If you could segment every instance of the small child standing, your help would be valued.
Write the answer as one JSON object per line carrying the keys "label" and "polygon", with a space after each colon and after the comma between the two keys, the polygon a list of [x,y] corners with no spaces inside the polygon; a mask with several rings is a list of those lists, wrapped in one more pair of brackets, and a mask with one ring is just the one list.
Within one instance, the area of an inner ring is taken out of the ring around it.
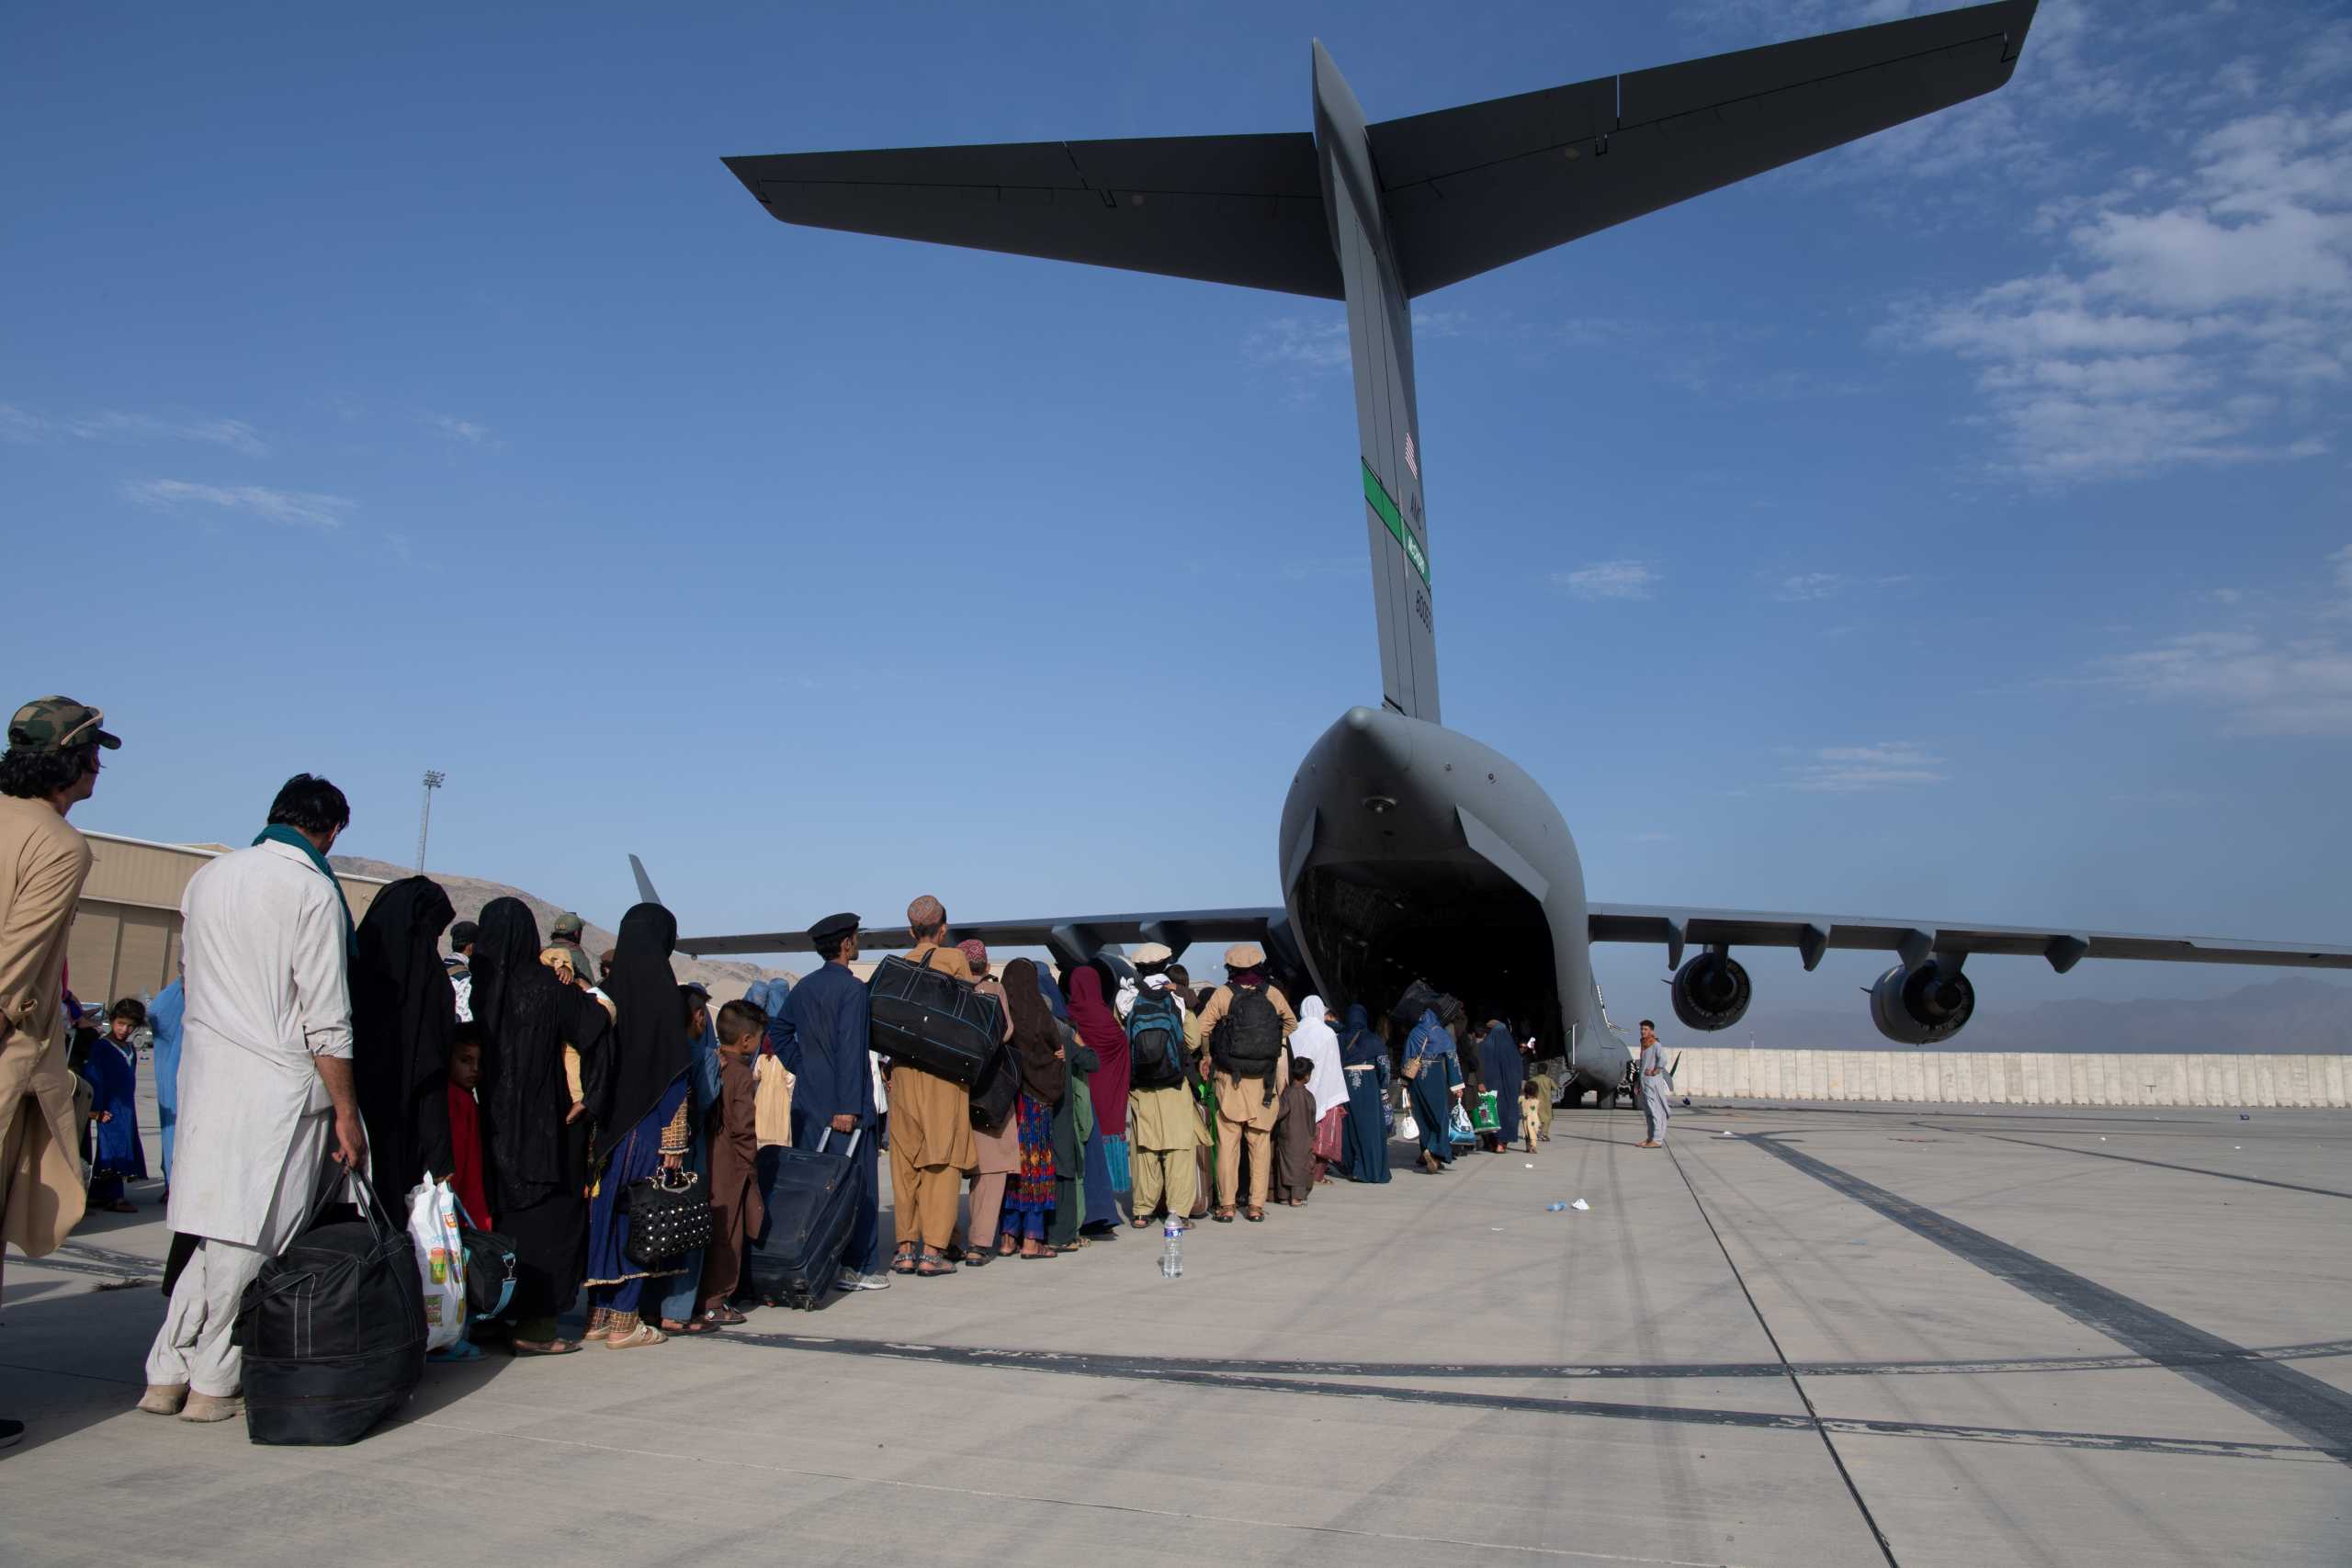
{"label": "small child standing", "polygon": [[1281,1093],[1274,1134],[1274,1157],[1271,1196],[1276,1201],[1297,1207],[1305,1203],[1313,1185],[1312,1149],[1317,1120],[1314,1093],[1306,1086],[1312,1074],[1314,1062],[1301,1057],[1292,1057],[1290,1085]]}
{"label": "small child standing", "polygon": [[89,1047],[77,1070],[92,1092],[83,1151],[91,1175],[86,1197],[89,1207],[121,1213],[136,1213],[125,1189],[128,1180],[147,1180],[149,1174],[138,1127],[136,1092],[138,1048],[131,1035],[145,1021],[145,1009],[138,999],[125,997],[111,1009],[107,1032]]}
{"label": "small child standing", "polygon": [[767,1022],[765,1012],[744,1000],[724,1004],[717,1021],[720,1092],[707,1119],[710,1201],[713,1212],[713,1238],[706,1251],[701,1280],[701,1319],[717,1325],[742,1324],[746,1316],[728,1303],[742,1277],[746,1242],[764,1224],[764,1209],[757,1171],[756,1079],[752,1060],[761,1047]]}
{"label": "small child standing", "polygon": [[447,1101],[452,1149],[451,1185],[464,1209],[467,1223],[484,1232],[494,1228],[486,1198],[483,1155],[476,1091],[481,1078],[482,1031],[480,1024],[469,1021],[458,1023],[452,1037],[447,1069]]}
{"label": "small child standing", "polygon": [[1524,1137],[1524,1152],[1534,1153],[1540,1116],[1548,1107],[1543,1096],[1543,1079],[1532,1077],[1522,1081],[1520,1122]]}

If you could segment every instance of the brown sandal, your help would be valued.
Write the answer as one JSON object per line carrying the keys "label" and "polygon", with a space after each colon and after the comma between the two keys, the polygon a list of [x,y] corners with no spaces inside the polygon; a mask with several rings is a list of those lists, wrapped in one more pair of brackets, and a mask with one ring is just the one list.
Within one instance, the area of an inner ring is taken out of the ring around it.
{"label": "brown sandal", "polygon": [[1251,1223],[1262,1223],[1265,1217],[1263,1209],[1253,1205],[1248,1208],[1244,1213],[1245,1219]]}

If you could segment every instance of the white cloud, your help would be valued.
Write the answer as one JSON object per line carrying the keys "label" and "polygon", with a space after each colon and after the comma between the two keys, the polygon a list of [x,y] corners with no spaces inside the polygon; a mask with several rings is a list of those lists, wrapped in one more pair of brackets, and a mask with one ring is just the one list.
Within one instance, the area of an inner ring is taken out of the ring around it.
{"label": "white cloud", "polygon": [[2221,589],[2207,596],[2228,608],[2256,598],[2266,602],[2262,609],[2230,626],[2209,626],[2166,637],[2154,645],[2094,660],[2087,674],[2091,682],[2119,690],[2138,700],[2204,708],[2222,714],[2224,729],[2231,733],[2289,736],[2352,736],[2352,649],[2327,631],[2330,623],[2352,617],[2352,544],[2327,556],[2333,598],[2322,597],[2314,611],[2310,595],[2291,613],[2268,606],[2269,596]]}
{"label": "white cloud", "polygon": [[2047,203],[2043,224],[2060,246],[2054,265],[1961,297],[1904,306],[1883,336],[1912,349],[1946,351],[1974,366],[1984,424],[1996,436],[1995,466],[2045,482],[2147,475],[2176,467],[2288,461],[2324,454],[2343,438],[2344,400],[2313,395],[2352,372],[2352,112],[2318,101],[2280,103],[2196,135],[2166,166],[2135,171],[2104,193]]}
{"label": "white cloud", "polygon": [[1788,766],[1787,788],[1811,792],[1850,793],[1933,784],[1944,782],[1943,761],[1917,741],[1883,741],[1871,745],[1821,748],[1807,761]]}
{"label": "white cloud", "polygon": [[2218,709],[2227,715],[2226,727],[2233,733],[2297,736],[2352,735],[2352,652],[2331,638],[2301,638],[2281,644],[2252,631],[2207,631],[2178,636],[2153,648],[2098,660],[2093,674],[2143,700]]}
{"label": "white cloud", "polygon": [[1645,562],[1630,558],[1600,562],[1553,576],[1554,584],[1566,588],[1575,598],[1589,601],[1620,600],[1645,600],[1654,596],[1654,591],[1663,575]]}
{"label": "white cloud", "polygon": [[491,446],[500,445],[490,427],[482,423],[441,413],[428,412],[421,417],[427,425],[452,439],[475,446]]}
{"label": "white cloud", "polygon": [[1306,371],[1327,371],[1348,367],[1351,358],[1347,322],[1343,313],[1327,319],[1312,320],[1293,316],[1272,319],[1253,331],[1244,341],[1244,349],[1254,364]]}
{"label": "white cloud", "polygon": [[1908,574],[1866,576],[1836,572],[1810,571],[1767,579],[1771,598],[1783,603],[1812,603],[1834,599],[1852,590],[1871,590],[1896,586],[1912,581]]}
{"label": "white cloud", "polygon": [[110,411],[74,416],[46,415],[11,404],[0,404],[0,438],[18,444],[46,444],[62,440],[132,442],[183,441],[220,446],[247,456],[264,456],[270,450],[251,424],[233,419],[166,419],[148,414]]}
{"label": "white cloud", "polygon": [[151,479],[127,482],[122,489],[128,499],[156,509],[176,511],[194,504],[245,513],[276,524],[337,528],[357,503],[346,498],[318,492],[297,491],[255,485],[222,486],[175,479]]}

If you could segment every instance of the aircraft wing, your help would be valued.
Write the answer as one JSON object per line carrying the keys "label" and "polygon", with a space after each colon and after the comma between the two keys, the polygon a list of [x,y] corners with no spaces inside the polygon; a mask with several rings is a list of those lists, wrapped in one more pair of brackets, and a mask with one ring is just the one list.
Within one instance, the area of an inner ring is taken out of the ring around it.
{"label": "aircraft wing", "polygon": [[1717,945],[1796,948],[1809,971],[1829,949],[1894,953],[1913,964],[1932,953],[1956,957],[1971,953],[2042,957],[2062,974],[2085,958],[2352,969],[2352,947],[2148,935],[1926,920],[1594,903],[1589,908],[1589,935],[1592,942],[1662,943],[1668,950],[1668,967],[1679,966],[1684,948]]}
{"label": "aircraft wing", "polygon": [[1000,144],[728,157],[725,164],[775,218],[789,222],[1336,299],[1342,295],[1340,272],[1327,225],[1314,138],[1304,132]]}
{"label": "aircraft wing", "polygon": [[[1181,952],[1194,942],[1266,942],[1270,928],[1285,917],[1282,907],[1270,907],[1002,920],[950,920],[950,935],[955,941],[976,938],[993,947],[1035,946],[1089,953],[1102,945],[1159,941]],[[811,951],[811,944],[805,930],[680,939],[676,949],[697,958]],[[867,952],[887,952],[912,945],[904,929],[876,926],[862,932],[861,947]]]}
{"label": "aircraft wing", "polygon": [[1368,131],[1407,289],[1415,296],[1999,88],[2012,75],[2037,0],[2004,1],[1630,73],[1372,125]]}

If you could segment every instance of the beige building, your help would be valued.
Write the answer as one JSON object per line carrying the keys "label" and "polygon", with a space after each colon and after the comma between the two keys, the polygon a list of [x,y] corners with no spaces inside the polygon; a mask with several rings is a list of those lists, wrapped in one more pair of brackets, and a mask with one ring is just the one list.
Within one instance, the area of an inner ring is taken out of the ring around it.
{"label": "beige building", "polygon": [[[175,977],[180,957],[181,898],[197,869],[228,850],[225,846],[161,843],[100,832],[84,832],[93,852],[93,865],[77,908],[66,951],[70,987],[85,1006],[103,1008],[124,996],[149,998]],[[355,920],[362,918],[385,879],[345,874],[338,876]]]}

